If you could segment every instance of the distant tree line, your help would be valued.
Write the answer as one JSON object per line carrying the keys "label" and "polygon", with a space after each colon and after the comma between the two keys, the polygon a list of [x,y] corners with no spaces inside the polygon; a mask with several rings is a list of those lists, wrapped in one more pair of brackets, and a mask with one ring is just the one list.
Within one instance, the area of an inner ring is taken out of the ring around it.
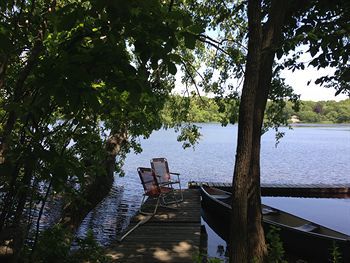
{"label": "distant tree line", "polygon": [[195,123],[203,123],[216,122],[224,124],[232,123],[236,123],[238,119],[238,109],[239,103],[237,98],[233,98],[229,99],[225,98],[210,98],[203,96],[196,96],[198,95],[187,97],[188,96],[173,95],[168,99],[162,112],[163,123],[168,124],[171,126],[174,121],[179,120],[180,117],[185,119],[185,121]]}
{"label": "distant tree line", "polygon": [[350,99],[346,99],[348,100],[343,100],[338,102],[334,101],[320,101],[316,102],[312,101],[302,101],[300,106],[300,110],[298,111],[293,110],[291,103],[287,102],[284,110],[287,116],[291,116],[296,115],[301,122],[306,123],[350,123]]}
{"label": "distant tree line", "polygon": [[[181,111],[181,105],[186,104],[190,105],[190,109],[187,115],[187,121],[199,123],[217,122],[226,123],[235,123],[238,116],[237,109],[238,105],[237,101],[232,100],[230,101],[219,100],[212,98],[195,96],[190,98],[177,95],[175,95],[166,104],[162,115],[166,123],[173,119],[172,113],[169,109],[174,105],[169,105],[176,103],[178,106],[179,111]],[[320,101],[316,102],[312,101],[301,101],[300,103],[299,110],[294,108],[292,102],[286,100],[281,116],[287,120],[291,120],[292,116],[296,119],[303,123],[350,123],[350,99],[338,101]],[[272,102],[268,102],[268,106],[271,106]]]}

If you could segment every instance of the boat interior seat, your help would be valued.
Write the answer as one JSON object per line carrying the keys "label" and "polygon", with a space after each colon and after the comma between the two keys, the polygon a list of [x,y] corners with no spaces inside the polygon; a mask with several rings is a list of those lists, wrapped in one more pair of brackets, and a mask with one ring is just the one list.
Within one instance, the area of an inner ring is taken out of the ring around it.
{"label": "boat interior seat", "polygon": [[232,197],[230,195],[226,194],[221,194],[219,195],[215,195],[214,194],[215,198],[220,199],[226,199]]}
{"label": "boat interior seat", "polygon": [[279,212],[278,210],[274,209],[271,207],[263,207],[262,210],[262,214],[265,215],[278,214]]}
{"label": "boat interior seat", "polygon": [[297,227],[293,227],[296,229],[307,232],[311,232],[319,228],[319,226],[313,223],[309,222],[310,223],[307,223],[303,225]]}

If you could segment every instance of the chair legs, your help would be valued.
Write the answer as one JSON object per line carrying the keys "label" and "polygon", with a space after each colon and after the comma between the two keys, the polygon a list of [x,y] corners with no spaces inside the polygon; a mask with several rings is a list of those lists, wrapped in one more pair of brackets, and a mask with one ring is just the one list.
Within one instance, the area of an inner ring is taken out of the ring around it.
{"label": "chair legs", "polygon": [[181,199],[180,197],[180,201],[181,203],[184,199],[183,198],[183,191],[181,187],[181,184],[179,184],[179,188]]}
{"label": "chair legs", "polygon": [[183,198],[182,191],[180,191],[180,197],[179,199],[177,195],[174,191],[172,194],[174,200],[172,201],[166,201],[164,196],[163,198],[162,196],[162,202],[164,205],[165,206],[173,204],[176,204],[178,206],[179,203],[183,201]]}
{"label": "chair legs", "polygon": [[157,202],[153,211],[154,212],[148,212],[142,211],[142,208],[146,200],[144,199],[146,199],[146,195],[143,195],[143,199],[142,199],[139,211],[140,214],[146,215],[150,215],[152,216],[156,214],[158,207],[160,203],[160,196],[157,197]]}
{"label": "chair legs", "polygon": [[[180,196],[180,198],[178,198],[178,193],[175,193],[175,191],[172,192],[174,201],[166,201],[164,196],[162,199],[164,205],[165,205],[177,203],[177,204],[181,202],[183,202],[184,198],[183,197],[183,191],[180,184],[179,185],[179,189],[178,189]],[[172,185],[171,184],[171,188],[173,188],[174,189]]]}
{"label": "chair legs", "polygon": [[[177,197],[175,193],[176,192],[172,192],[173,197],[174,201],[166,201],[166,195],[159,195],[157,198],[156,204],[154,208],[153,212],[147,212],[142,210],[144,204],[146,200],[146,195],[143,195],[139,211],[140,214],[147,215],[155,215],[157,211],[159,206],[160,206],[171,209],[177,209],[179,205],[179,203],[183,201],[183,194],[181,189],[180,191],[181,197],[179,200]],[[167,205],[173,205],[171,204],[176,204],[176,208],[174,207],[170,207]],[[149,197],[152,198],[156,198],[154,197]]]}
{"label": "chair legs", "polygon": [[[173,190],[172,194],[174,201],[167,201],[165,200],[165,196],[162,196],[162,202],[161,206],[164,207],[172,209],[177,209],[178,207],[178,205],[179,201],[178,201],[174,192]],[[176,208],[167,206],[172,204],[176,204]]]}

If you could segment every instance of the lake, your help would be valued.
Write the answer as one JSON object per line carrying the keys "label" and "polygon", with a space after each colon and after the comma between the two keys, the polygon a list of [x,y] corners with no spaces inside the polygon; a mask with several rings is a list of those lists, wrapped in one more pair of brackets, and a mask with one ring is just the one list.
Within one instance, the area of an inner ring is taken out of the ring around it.
{"label": "lake", "polygon": [[[198,124],[201,128],[201,139],[194,149],[183,149],[182,144],[176,141],[177,135],[172,129],[153,132],[149,139],[139,139],[144,151],[140,154],[129,153],[125,162],[124,169],[126,176],[122,178],[116,177],[115,183],[110,195],[93,211],[86,218],[79,231],[79,235],[83,235],[87,228],[92,228],[97,238],[101,244],[108,244],[118,233],[126,228],[132,215],[137,212],[143,192],[136,169],[140,167],[150,167],[150,159],[156,157],[164,157],[168,159],[170,170],[181,174],[182,185],[187,186],[187,181],[203,181],[232,182],[237,135],[237,125],[222,127],[218,124]],[[285,134],[276,148],[275,133],[271,130],[262,136],[261,169],[262,183],[323,184],[350,184],[350,125],[339,125],[325,126],[321,125],[305,126],[294,126],[293,129],[281,128]],[[263,197],[263,202],[267,204],[308,219],[331,228],[350,234],[350,199]],[[222,247],[225,248],[226,243],[209,230],[209,242],[208,253],[212,256],[222,256]]]}

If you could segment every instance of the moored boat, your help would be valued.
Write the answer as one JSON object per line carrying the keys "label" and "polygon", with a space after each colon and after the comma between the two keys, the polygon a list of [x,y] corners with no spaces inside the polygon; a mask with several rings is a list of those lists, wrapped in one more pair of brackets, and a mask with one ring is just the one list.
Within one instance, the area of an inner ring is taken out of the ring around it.
{"label": "moored boat", "polygon": [[[331,257],[332,247],[336,244],[338,250],[341,254],[342,262],[350,262],[350,236],[320,225],[305,219],[296,216],[278,209],[262,204],[263,226],[266,233],[273,226],[279,228],[279,234],[285,250],[287,254],[291,254],[308,260],[308,262],[328,262]],[[215,188],[202,185],[201,189],[203,217],[207,222],[221,237],[227,241],[229,240],[229,222],[232,211],[231,206],[231,193]]]}

